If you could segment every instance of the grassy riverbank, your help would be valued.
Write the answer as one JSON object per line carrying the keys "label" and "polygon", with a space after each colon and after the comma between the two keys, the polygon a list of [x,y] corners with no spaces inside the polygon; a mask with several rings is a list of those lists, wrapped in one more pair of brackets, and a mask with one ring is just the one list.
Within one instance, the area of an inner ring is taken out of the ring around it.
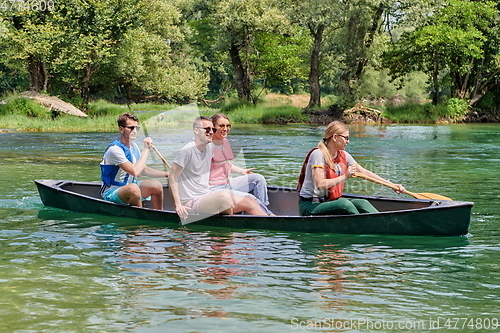
{"label": "grassy riverbank", "polygon": [[[33,101],[25,98],[11,98],[6,104],[0,105],[0,131],[29,131],[52,132],[108,132],[116,130],[116,117],[123,112],[131,112],[137,115],[141,122],[166,111],[172,110],[180,106],[169,104],[142,104],[118,105],[101,100],[93,102],[89,105],[88,117],[78,117],[59,112],[55,113]],[[244,105],[234,101],[228,101],[210,106],[193,106],[199,109],[200,115],[210,116],[218,112],[226,113],[233,123],[244,123],[248,124],[271,123],[277,124],[314,122],[318,117],[301,113],[307,98],[292,96],[274,96],[255,106]],[[382,119],[388,122],[413,123],[456,122],[463,118],[467,110],[464,104],[452,99],[442,105],[434,106],[427,104],[417,104],[387,107],[380,108]],[[192,112],[185,121],[192,121]],[[322,119],[329,119],[327,115]]]}
{"label": "grassy riverbank", "polygon": [[[54,113],[28,99],[21,98],[17,100],[13,100],[5,105],[0,105],[0,131],[26,131],[49,132],[105,132],[116,131],[116,119],[122,112],[131,112],[138,116],[140,121],[144,121],[163,112],[175,109],[178,105],[141,104],[123,105],[118,105],[103,101],[92,102],[89,106],[88,117],[79,117],[58,112]],[[211,116],[215,113],[220,112],[228,113],[233,123],[257,124],[262,123],[301,123],[308,122],[308,116],[301,114],[301,108],[289,105],[270,106],[263,105],[255,107],[247,106],[241,106],[235,109],[199,107],[199,114],[205,116]],[[193,120],[193,113],[188,113],[184,121],[189,122]]]}

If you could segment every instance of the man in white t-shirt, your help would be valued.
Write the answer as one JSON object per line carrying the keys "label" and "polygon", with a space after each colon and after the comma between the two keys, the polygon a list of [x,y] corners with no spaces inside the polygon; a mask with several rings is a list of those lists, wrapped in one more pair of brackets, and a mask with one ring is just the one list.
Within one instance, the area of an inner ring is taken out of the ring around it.
{"label": "man in white t-shirt", "polygon": [[194,140],[185,145],[178,153],[173,162],[169,179],[169,183],[177,214],[183,219],[188,218],[189,213],[210,214],[231,214],[244,211],[251,215],[267,215],[261,208],[256,200],[250,197],[242,197],[233,195],[227,190],[218,191],[211,193],[209,185],[209,179],[213,149],[212,138],[215,130],[210,117],[197,117],[193,124]]}
{"label": "man in white t-shirt", "polygon": [[148,167],[146,163],[152,143],[152,139],[148,137],[144,139],[144,147],[141,153],[137,145],[133,142],[136,138],[139,129],[137,117],[130,113],[124,113],[118,117],[118,125],[120,133],[120,137],[115,140],[107,147],[100,165],[101,167],[101,179],[103,182],[100,193],[104,199],[110,201],[121,204],[128,204],[134,206],[142,207],[142,200],[151,200],[154,209],[163,209],[163,188],[162,184],[159,180],[149,179],[137,181],[137,177],[143,175],[148,177],[157,178],[168,177],[168,172],[158,170]]}

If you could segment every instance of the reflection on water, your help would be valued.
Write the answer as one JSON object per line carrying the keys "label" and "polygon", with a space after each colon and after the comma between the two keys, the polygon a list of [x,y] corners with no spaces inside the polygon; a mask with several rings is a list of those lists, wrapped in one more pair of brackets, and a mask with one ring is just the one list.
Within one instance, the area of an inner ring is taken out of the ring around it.
{"label": "reflection on water", "polygon": [[[1,147],[0,202],[0,330],[8,332],[243,332],[288,332],[299,322],[348,319],[392,322],[417,321],[427,325],[422,331],[429,331],[430,320],[437,317],[498,318],[500,280],[498,214],[497,146],[499,133],[494,126],[403,126],[352,127],[352,141],[348,148],[359,162],[391,179],[400,180],[411,190],[437,193],[458,199],[475,201],[470,237],[416,237],[291,233],[190,226],[189,230],[175,225],[69,212],[43,207],[32,181],[38,178],[74,179],[88,181],[98,179],[97,164],[105,145],[115,134],[10,134],[11,147]],[[246,162],[266,176],[270,184],[293,186],[304,155],[321,137],[323,128],[307,126],[239,126],[234,131],[234,139],[243,142]],[[351,192],[393,195],[391,190],[358,181],[348,186]],[[160,136],[157,141],[164,151],[172,143]],[[161,161],[150,160],[153,166],[162,167]],[[339,329],[327,329],[323,331],[350,331]]]}
{"label": "reflection on water", "polygon": [[[13,319],[7,327],[14,330],[26,328],[25,317],[29,316],[37,329],[71,330],[77,325],[91,331],[105,328],[107,332],[124,330],[147,331],[153,327],[166,327],[180,331],[189,331],[193,326],[204,332],[216,332],[230,325],[230,331],[277,331],[289,326],[292,318],[299,320],[330,318],[347,319],[368,318],[372,320],[426,320],[437,309],[448,315],[458,315],[463,311],[482,311],[476,315],[494,314],[498,284],[492,278],[493,271],[484,271],[485,264],[492,265],[486,255],[499,250],[496,246],[475,246],[465,237],[447,238],[331,235],[250,231],[209,230],[200,226],[198,230],[187,230],[135,225],[110,217],[68,213],[55,210],[42,215],[42,220],[25,213],[21,224],[13,220],[0,233],[0,247],[4,249],[0,301],[3,316]],[[71,322],[59,323],[68,316],[76,317]],[[490,307],[485,302],[485,298],[493,302]]]}

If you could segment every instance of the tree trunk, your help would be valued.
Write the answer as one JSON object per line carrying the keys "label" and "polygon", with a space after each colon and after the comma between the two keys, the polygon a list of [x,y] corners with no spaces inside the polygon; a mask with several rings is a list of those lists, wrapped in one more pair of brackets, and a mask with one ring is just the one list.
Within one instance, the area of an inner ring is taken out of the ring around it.
{"label": "tree trunk", "polygon": [[251,80],[249,76],[248,71],[244,66],[239,53],[240,47],[234,44],[231,44],[230,51],[230,57],[234,72],[236,89],[237,89],[238,96],[242,101],[252,102],[251,90],[250,85]]}
{"label": "tree trunk", "polygon": [[474,66],[473,62],[470,64],[473,69],[472,71],[463,75],[456,73],[451,73],[452,81],[452,97],[455,97],[468,100],[469,105],[472,106],[476,103],[493,88],[498,85],[498,75],[500,74],[500,70],[496,70],[491,72],[488,77],[484,76],[485,59],[483,58]]}
{"label": "tree trunk", "polygon": [[39,92],[43,91],[47,91],[48,79],[48,74],[43,61],[31,55],[28,59],[29,84],[29,90]]}
{"label": "tree trunk", "polygon": [[439,104],[440,100],[440,95],[439,74],[439,60],[435,58],[435,61],[432,76],[433,89],[432,96],[432,104],[435,105]]}
{"label": "tree trunk", "polygon": [[[461,74],[457,72],[451,72],[450,75],[452,83],[451,86],[451,97],[462,99],[466,99],[469,94],[470,96],[470,91],[468,90],[472,87],[469,86],[470,72],[464,73],[466,74]],[[473,68],[473,62],[472,60],[469,67]],[[478,75],[480,76],[480,72]]]}
{"label": "tree trunk", "polygon": [[323,38],[323,34],[326,26],[322,24],[317,27],[316,31],[310,24],[309,27],[310,32],[314,39],[313,46],[311,52],[310,70],[309,79],[310,95],[310,99],[309,103],[307,107],[309,109],[315,107],[315,106],[320,107],[321,105],[321,90],[319,78],[320,74],[319,68],[320,58],[321,45]]}
{"label": "tree trunk", "polygon": [[367,30],[365,27],[364,22],[358,22],[359,20],[357,18],[353,21],[358,25],[360,25],[358,36],[352,41],[358,43],[359,51],[359,55],[357,60],[356,58],[356,63],[354,75],[354,80],[360,80],[362,76],[364,70],[369,60],[367,53],[371,47],[374,41],[377,34],[380,30],[383,22],[383,15],[385,10],[385,6],[382,2],[372,13],[372,22],[371,26]]}
{"label": "tree trunk", "polygon": [[131,101],[133,101],[132,91],[131,88],[131,84],[129,83],[125,83],[124,85],[126,96],[128,102]]}
{"label": "tree trunk", "polygon": [[[375,38],[381,29],[383,21],[383,15],[386,9],[385,5],[382,3],[377,7],[356,7],[351,11],[345,28],[347,32],[347,37],[345,41],[348,51],[345,56],[345,70],[340,77],[340,91],[347,102],[355,102],[355,88],[357,83],[363,76],[364,70],[370,59],[369,51],[373,44]],[[362,19],[366,10],[372,19],[368,22]]]}
{"label": "tree trunk", "polygon": [[83,108],[86,110],[90,100],[90,81],[93,74],[96,70],[97,69],[93,69],[91,64],[87,64],[84,69],[84,75],[81,81],[80,93],[83,101]]}
{"label": "tree trunk", "polygon": [[476,83],[470,97],[469,105],[472,106],[476,103],[485,95],[491,90],[493,90],[498,84],[496,78],[500,74],[500,70],[497,70],[492,73],[489,78],[484,79],[484,83],[480,83],[478,79],[476,79]]}
{"label": "tree trunk", "polygon": [[345,70],[340,74],[339,90],[345,102],[350,104],[355,102],[355,92],[352,85],[358,80],[365,65],[366,64],[364,55],[365,51],[364,49],[366,40],[366,31],[365,22],[360,20],[360,12],[363,8],[358,8],[351,13],[344,28],[347,32],[347,36],[344,42],[348,51],[346,52],[344,60],[345,66]]}

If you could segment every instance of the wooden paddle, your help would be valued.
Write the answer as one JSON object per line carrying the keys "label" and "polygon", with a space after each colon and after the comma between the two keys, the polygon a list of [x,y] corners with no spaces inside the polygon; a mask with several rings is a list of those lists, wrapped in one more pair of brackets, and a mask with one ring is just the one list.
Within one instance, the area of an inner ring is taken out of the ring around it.
{"label": "wooden paddle", "polygon": [[[419,199],[436,200],[452,200],[452,199],[441,195],[430,193],[415,193],[405,190],[407,191],[403,192],[414,197],[415,198]],[[365,179],[378,184],[386,186],[394,190],[398,190],[398,187],[394,185],[365,175],[357,171],[353,177],[357,177]]]}
{"label": "wooden paddle", "polygon": [[[154,151],[162,161],[166,167],[170,170],[171,168],[170,164],[168,162],[162,155],[157,148],[153,145],[151,145],[151,146]],[[150,136],[148,134],[147,128],[145,123],[142,124],[144,131],[146,137]]]}
{"label": "wooden paddle", "polygon": [[167,160],[166,160],[154,145],[151,145],[152,148],[162,161],[163,162],[165,166],[167,166],[168,169],[171,169],[171,167]]}

